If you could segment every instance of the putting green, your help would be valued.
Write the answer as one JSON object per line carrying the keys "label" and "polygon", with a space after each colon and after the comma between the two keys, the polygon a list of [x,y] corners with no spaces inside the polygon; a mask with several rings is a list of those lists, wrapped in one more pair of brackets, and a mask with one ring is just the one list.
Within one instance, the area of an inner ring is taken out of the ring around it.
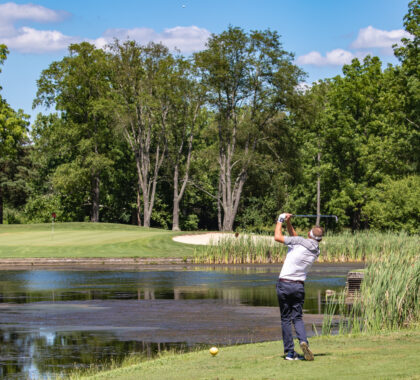
{"label": "putting green", "polygon": [[146,228],[128,225],[97,223],[56,223],[53,230],[51,224],[18,225],[0,225],[0,258],[74,257],[187,257],[193,255],[194,247],[172,241],[172,237],[181,234],[170,231],[152,228]]}

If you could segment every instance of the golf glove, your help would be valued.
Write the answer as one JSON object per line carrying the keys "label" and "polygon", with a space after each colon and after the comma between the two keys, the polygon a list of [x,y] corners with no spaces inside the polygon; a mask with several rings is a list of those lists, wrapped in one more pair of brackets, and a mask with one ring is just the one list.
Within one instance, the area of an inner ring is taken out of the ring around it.
{"label": "golf glove", "polygon": [[284,222],[286,218],[286,214],[285,213],[281,213],[283,214],[280,214],[278,218],[278,222],[284,223],[282,222]]}

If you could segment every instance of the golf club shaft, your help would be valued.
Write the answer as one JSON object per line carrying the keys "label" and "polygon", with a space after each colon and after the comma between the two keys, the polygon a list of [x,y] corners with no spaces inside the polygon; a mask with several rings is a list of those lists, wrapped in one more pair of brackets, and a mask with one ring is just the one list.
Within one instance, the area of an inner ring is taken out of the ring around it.
{"label": "golf club shaft", "polygon": [[324,218],[334,218],[337,223],[338,221],[338,217],[335,215],[315,215],[311,214],[313,215],[291,215],[294,217],[300,217],[313,218],[317,218],[318,216]]}

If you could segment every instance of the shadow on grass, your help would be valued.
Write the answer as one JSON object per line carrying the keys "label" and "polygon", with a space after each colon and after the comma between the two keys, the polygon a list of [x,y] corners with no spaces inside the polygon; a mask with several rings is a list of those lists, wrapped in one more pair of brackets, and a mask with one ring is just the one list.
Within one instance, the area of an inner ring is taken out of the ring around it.
{"label": "shadow on grass", "polygon": [[[314,357],[319,357],[330,356],[333,354],[328,352],[326,353],[320,353],[314,354]],[[281,358],[285,359],[286,355],[280,355]],[[307,360],[302,360],[305,361]]]}

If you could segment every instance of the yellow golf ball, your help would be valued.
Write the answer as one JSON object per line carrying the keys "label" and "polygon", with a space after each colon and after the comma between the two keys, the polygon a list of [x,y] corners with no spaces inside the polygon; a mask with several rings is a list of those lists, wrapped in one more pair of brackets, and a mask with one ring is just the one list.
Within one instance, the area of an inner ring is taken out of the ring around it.
{"label": "yellow golf ball", "polygon": [[210,354],[214,356],[218,354],[218,350],[219,351],[217,347],[211,347],[209,350],[210,353],[212,353]]}

